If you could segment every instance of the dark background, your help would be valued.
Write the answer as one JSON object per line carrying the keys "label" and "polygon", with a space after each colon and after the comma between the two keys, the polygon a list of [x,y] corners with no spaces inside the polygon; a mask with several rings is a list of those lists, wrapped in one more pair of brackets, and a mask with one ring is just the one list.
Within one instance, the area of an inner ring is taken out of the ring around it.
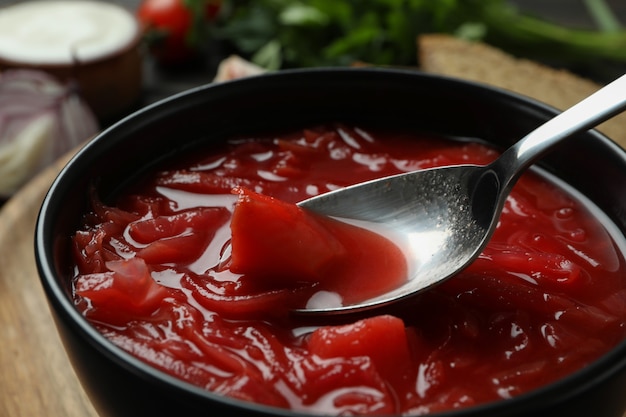
{"label": "dark background", "polygon": [[[197,71],[163,71],[148,65],[146,69],[144,100],[146,104],[188,88],[210,82],[213,78],[213,72],[210,68]],[[508,1],[523,10],[565,25],[578,28],[593,28],[594,24],[586,8],[584,0],[510,0]],[[605,0],[622,24],[626,27],[626,0]],[[132,10],[136,10],[141,0],[113,0],[112,2],[125,6]],[[6,0],[0,0],[0,4]],[[602,82],[607,80],[596,80]],[[586,76],[589,74],[581,74]]]}
{"label": "dark background", "polygon": [[[138,106],[140,107],[184,90],[213,81],[215,65],[166,71],[153,65],[149,60],[144,67],[144,81],[142,98]],[[583,0],[507,0],[522,10],[551,20],[557,23],[579,28],[594,28],[594,23],[588,13]],[[622,24],[626,27],[626,0],[606,0]],[[141,0],[110,0],[110,2],[123,6],[132,11],[136,10]],[[22,2],[15,0],[0,0],[0,6],[8,5]],[[621,72],[621,68],[612,69],[616,74]],[[596,81],[602,82],[606,79],[596,79]]]}

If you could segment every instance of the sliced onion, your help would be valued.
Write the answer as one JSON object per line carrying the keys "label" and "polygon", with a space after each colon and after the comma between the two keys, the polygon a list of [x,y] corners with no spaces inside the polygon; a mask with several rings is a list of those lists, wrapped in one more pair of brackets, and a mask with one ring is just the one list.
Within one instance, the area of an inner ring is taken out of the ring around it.
{"label": "sliced onion", "polygon": [[62,84],[49,74],[34,70],[11,70],[0,73],[0,198],[8,198],[37,173],[65,153],[81,144],[98,132],[98,123],[93,113],[71,86]]}

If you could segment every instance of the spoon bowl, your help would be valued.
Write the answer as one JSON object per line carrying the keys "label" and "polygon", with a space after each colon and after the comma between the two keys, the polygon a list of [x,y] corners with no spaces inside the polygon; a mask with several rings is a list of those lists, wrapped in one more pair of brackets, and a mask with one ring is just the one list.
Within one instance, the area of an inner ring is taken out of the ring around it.
{"label": "spoon bowl", "polygon": [[420,293],[455,275],[474,261],[486,246],[496,227],[505,202],[512,188],[522,173],[538,159],[574,134],[593,127],[626,109],[626,74],[598,91],[535,129],[505,151],[498,159],[487,165],[461,165],[421,170],[377,179],[330,192],[300,202],[299,206],[326,216],[376,223],[401,235],[408,244],[408,262],[415,267],[405,283],[389,292],[355,304],[296,309],[297,314],[332,315],[353,313],[384,307]]}

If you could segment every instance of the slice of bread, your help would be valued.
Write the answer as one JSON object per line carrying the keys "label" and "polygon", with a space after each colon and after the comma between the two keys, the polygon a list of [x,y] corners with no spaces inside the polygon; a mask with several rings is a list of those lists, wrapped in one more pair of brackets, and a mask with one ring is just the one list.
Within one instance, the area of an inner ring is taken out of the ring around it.
{"label": "slice of bread", "polygon": [[[572,106],[601,87],[600,85],[565,70],[558,70],[529,60],[517,58],[487,44],[462,40],[449,35],[437,34],[421,35],[417,40],[419,67],[426,72],[465,79],[498,87],[531,97],[562,110]],[[626,112],[600,125],[597,129],[626,149]]]}

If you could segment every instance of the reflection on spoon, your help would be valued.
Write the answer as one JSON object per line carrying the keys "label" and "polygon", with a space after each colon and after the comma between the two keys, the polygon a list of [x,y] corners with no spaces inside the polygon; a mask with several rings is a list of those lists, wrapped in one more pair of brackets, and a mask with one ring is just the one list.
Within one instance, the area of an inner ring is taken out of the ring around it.
{"label": "reflection on spoon", "polygon": [[352,313],[386,306],[419,293],[451,277],[469,265],[484,249],[495,229],[507,196],[520,176],[530,165],[565,139],[576,133],[591,128],[626,109],[626,74],[579,103],[540,126],[507,150],[496,161],[484,166],[464,165],[435,168],[407,173],[370,181],[327,193],[301,202],[299,206],[329,216],[379,223],[385,227],[403,233],[409,243],[411,262],[418,265],[415,277],[411,277],[402,285],[377,297],[351,304],[321,306],[294,310],[298,314],[329,315]]}

